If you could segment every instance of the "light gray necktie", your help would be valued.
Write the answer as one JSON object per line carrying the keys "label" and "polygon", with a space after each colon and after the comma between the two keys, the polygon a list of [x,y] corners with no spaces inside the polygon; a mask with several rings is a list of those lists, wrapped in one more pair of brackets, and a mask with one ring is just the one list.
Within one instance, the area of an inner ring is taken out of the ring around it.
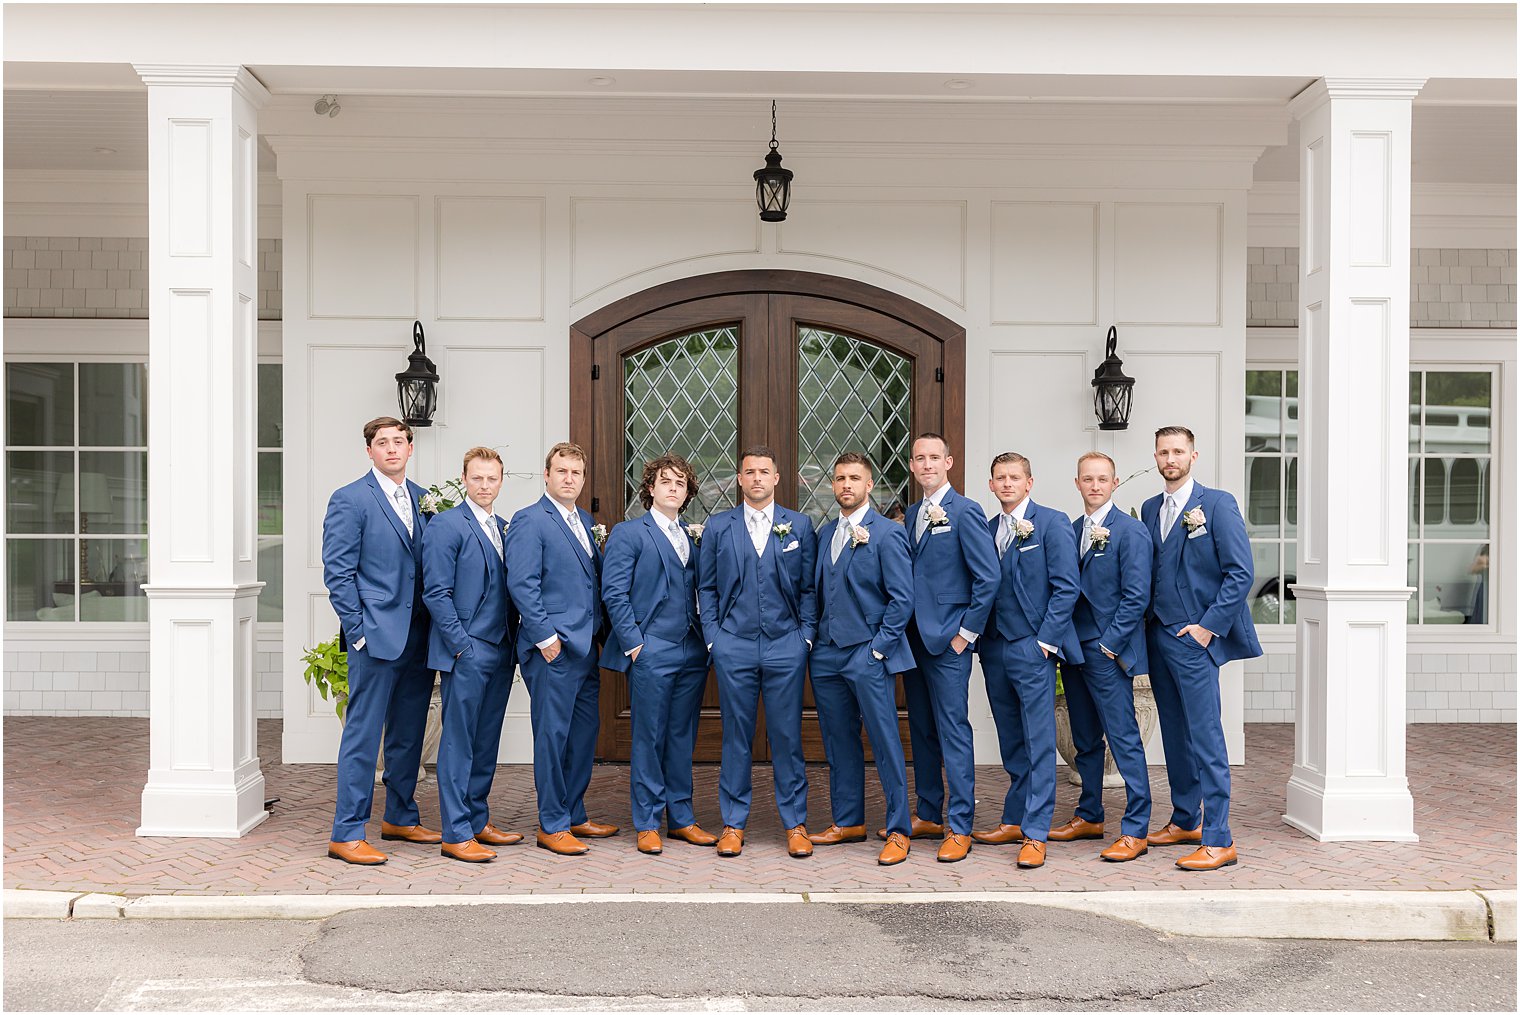
{"label": "light gray necktie", "polygon": [[1080,555],[1085,556],[1091,547],[1092,543],[1092,537],[1093,521],[1092,516],[1088,515],[1085,519]]}
{"label": "light gray necktie", "polygon": [[747,512],[751,539],[758,556],[763,556],[767,538],[766,525],[766,516],[761,512]]}
{"label": "light gray necktie", "polygon": [[673,547],[683,566],[687,565],[689,558],[689,548],[679,525],[678,521],[671,521],[668,527]]}
{"label": "light gray necktie", "polygon": [[483,523],[491,540],[493,546],[499,558],[504,561],[504,549],[499,528],[494,517],[488,517]]}
{"label": "light gray necktie", "polygon": [[850,537],[853,527],[847,518],[841,516],[837,525],[831,552],[831,562],[836,563]]}
{"label": "light gray necktie", "polygon": [[590,541],[579,518],[577,510],[572,509],[566,516],[569,527],[588,556],[592,556],[592,551]]}
{"label": "light gray necktie", "polygon": [[1000,516],[1001,520],[997,544],[999,559],[1003,557],[1012,542],[1013,534],[1013,529],[1011,517],[1005,513]]}
{"label": "light gray necktie", "polygon": [[405,487],[398,487],[394,492],[393,496],[397,513],[406,527],[409,536],[414,534],[411,506],[409,494]]}
{"label": "light gray necktie", "polygon": [[928,512],[931,502],[926,499],[921,502],[919,511],[917,515],[915,527],[915,542],[921,541],[928,529]]}
{"label": "light gray necktie", "polygon": [[1163,503],[1160,535],[1163,542],[1165,542],[1176,521],[1177,515],[1177,507],[1172,495],[1166,495]]}

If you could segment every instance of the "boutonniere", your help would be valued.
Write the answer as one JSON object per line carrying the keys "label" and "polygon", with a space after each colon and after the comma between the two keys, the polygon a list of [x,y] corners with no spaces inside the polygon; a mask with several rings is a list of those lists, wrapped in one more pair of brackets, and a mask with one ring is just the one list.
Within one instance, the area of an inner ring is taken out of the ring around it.
{"label": "boutonniere", "polygon": [[606,541],[608,534],[607,526],[601,523],[598,523],[591,526],[590,533],[598,548],[602,548]]}
{"label": "boutonniere", "polygon": [[1093,525],[1090,531],[1091,545],[1095,548],[1101,550],[1106,549],[1111,536],[1110,532],[1106,527],[1099,525]]}
{"label": "boutonniere", "polygon": [[1192,532],[1206,525],[1206,517],[1201,507],[1195,507],[1185,513],[1182,517],[1182,522],[1188,531]]}
{"label": "boutonniere", "polygon": [[792,525],[789,521],[773,525],[773,532],[778,539],[784,540],[792,533]]}
{"label": "boutonniere", "polygon": [[701,540],[704,529],[703,523],[688,523],[685,528],[686,533],[695,545],[700,545]]}
{"label": "boutonniere", "polygon": [[869,543],[870,537],[869,530],[863,526],[856,526],[851,530],[850,541],[851,549]]}
{"label": "boutonniere", "polygon": [[434,484],[419,497],[418,506],[422,514],[432,516],[452,508],[463,502],[465,495],[459,480],[451,479],[441,484]]}
{"label": "boutonniere", "polygon": [[938,504],[931,503],[925,510],[928,528],[944,526],[949,524],[949,518],[947,512]]}
{"label": "boutonniere", "polygon": [[1035,529],[1033,523],[1027,519],[1019,518],[1014,523],[1015,542],[1020,544],[1033,535]]}

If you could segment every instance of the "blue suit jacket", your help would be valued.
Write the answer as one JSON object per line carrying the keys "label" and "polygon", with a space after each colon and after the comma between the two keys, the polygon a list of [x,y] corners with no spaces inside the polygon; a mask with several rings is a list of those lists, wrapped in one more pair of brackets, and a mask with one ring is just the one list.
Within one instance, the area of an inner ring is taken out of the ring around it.
{"label": "blue suit jacket", "polygon": [[[1015,610],[1034,631],[1036,640],[1056,647],[1062,660],[1079,665],[1083,660],[1080,643],[1072,623],[1072,615],[1079,594],[1077,546],[1071,535],[1070,520],[1065,514],[1039,505],[1030,498],[1023,517],[1033,525],[1033,533],[1024,540],[1012,542],[999,562],[1001,578],[993,615],[996,626],[1006,636],[1017,628]],[[1002,515],[984,521],[996,551],[996,536]]]}
{"label": "blue suit jacket", "polygon": [[656,514],[652,511],[636,519],[625,521],[613,527],[605,548],[602,583],[602,596],[612,630],[602,651],[600,665],[606,669],[625,672],[631,667],[627,652],[642,644],[650,652],[650,642],[680,647],[690,629],[695,610],[695,579],[698,549],[687,536],[688,563],[683,566],[666,534],[658,527]]}
{"label": "blue suit jacket", "polygon": [[910,543],[914,581],[914,619],[925,647],[931,654],[942,655],[961,628],[979,635],[987,623],[999,585],[999,561],[980,505],[949,488],[940,502],[948,517],[948,524],[928,529],[921,540],[914,542],[918,514],[923,506],[922,498],[908,508],[904,529]]}
{"label": "blue suit jacket", "polygon": [[322,553],[325,585],[349,646],[364,638],[366,651],[377,660],[395,660],[404,653],[413,618],[427,619],[422,599],[421,545],[428,519],[418,508],[424,489],[407,479],[412,506],[414,536],[410,536],[370,470],[356,481],[338,489],[331,495],[323,525]]}
{"label": "blue suit jacket", "polygon": [[[429,639],[428,667],[450,673],[457,655],[467,648],[472,637],[495,645],[511,645],[517,626],[517,614],[507,590],[506,569],[468,503],[462,503],[436,516],[429,524],[423,542],[424,600],[433,621]],[[499,531],[506,531],[502,518],[491,516]]]}
{"label": "blue suit jacket", "polygon": [[518,661],[526,661],[537,648],[537,644],[558,635],[566,649],[579,656],[590,655],[603,623],[600,590],[601,553],[591,535],[593,517],[577,506],[578,517],[591,542],[592,554],[588,556],[551,499],[546,495],[514,514],[507,529],[505,548],[508,588],[520,617],[517,641]]}
{"label": "blue suit jacket", "polygon": [[[759,563],[740,505],[711,517],[706,524],[698,555],[698,592],[704,641],[711,645],[731,612],[757,610],[756,599],[740,594],[747,559]],[[781,579],[787,605],[805,640],[812,642],[816,632],[817,606],[814,582],[815,574],[816,538],[808,517],[779,505],[773,505],[773,525],[791,524],[791,532],[785,540],[773,536],[765,554],[779,553]],[[746,612],[739,615],[746,622],[755,619]]]}
{"label": "blue suit jacket", "polygon": [[[1160,538],[1159,513],[1163,497],[1160,493],[1144,502],[1141,514],[1155,545],[1155,576],[1163,580],[1177,580],[1191,623],[1199,624],[1216,635],[1207,650],[1217,665],[1262,654],[1247,600],[1254,578],[1254,565],[1245,524],[1234,497],[1227,492],[1208,488],[1195,480],[1192,494],[1164,544]],[[1205,514],[1206,524],[1190,534],[1182,522],[1182,515],[1200,506]],[[1148,615],[1155,615],[1153,602]]]}
{"label": "blue suit jacket", "polygon": [[[1091,546],[1080,562],[1081,596],[1090,608],[1099,630],[1098,641],[1115,654],[1119,665],[1131,676],[1149,673],[1144,622],[1150,599],[1154,550],[1145,525],[1112,504],[1104,520],[1111,537],[1105,547]],[[1073,534],[1079,551],[1086,515],[1079,515],[1072,522]]]}
{"label": "blue suit jacket", "polygon": [[872,650],[884,656],[889,674],[913,669],[914,663],[905,632],[913,607],[913,581],[911,557],[905,529],[869,508],[859,527],[869,533],[868,542],[856,546],[846,545],[841,552],[840,595],[831,601],[826,594],[832,544],[840,520],[825,525],[818,531],[815,576],[820,616],[827,616],[831,638],[846,647],[870,641]]}

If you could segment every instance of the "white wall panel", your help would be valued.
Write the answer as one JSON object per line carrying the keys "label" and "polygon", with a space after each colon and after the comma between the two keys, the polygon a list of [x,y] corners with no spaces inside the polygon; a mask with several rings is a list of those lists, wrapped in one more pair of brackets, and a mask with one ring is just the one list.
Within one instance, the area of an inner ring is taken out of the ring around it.
{"label": "white wall panel", "polygon": [[410,195],[313,195],[308,196],[309,250],[308,315],[317,318],[415,318],[418,314],[418,198]]}
{"label": "white wall panel", "polygon": [[991,262],[992,324],[1054,324],[1091,325],[1097,323],[1098,205],[1089,203],[997,202],[992,207]]}
{"label": "white wall panel", "polygon": [[437,198],[435,209],[437,318],[442,319],[480,320],[542,320],[544,313],[545,202],[540,198],[518,198],[465,196]]}
{"label": "white wall panel", "polygon": [[1114,313],[1118,324],[1195,325],[1218,326],[1221,322],[1221,295],[1223,207],[1216,204],[1147,203],[1119,203],[1115,205],[1114,266]]}
{"label": "white wall panel", "polygon": [[546,384],[544,349],[535,348],[444,347],[439,372],[447,380],[441,391],[437,430],[436,476],[416,479],[425,484],[458,475],[464,452],[475,445],[495,448],[502,456],[507,475],[496,503],[496,512],[505,518],[542,495],[543,454],[554,441],[545,436],[544,391]]}
{"label": "white wall panel", "polygon": [[574,198],[571,202],[571,301],[578,301],[611,284],[644,271],[702,257],[759,252],[759,221],[752,201],[714,200],[653,200]]}
{"label": "white wall panel", "polygon": [[[1220,455],[1240,457],[1239,446],[1220,447],[1207,436],[1221,432],[1220,408],[1221,360],[1218,352],[1182,352],[1131,350],[1125,352],[1125,371],[1136,379],[1134,400],[1129,429],[1115,433],[1113,454],[1121,477],[1154,464],[1154,431],[1165,425],[1183,425],[1193,430],[1199,439],[1199,457],[1193,467],[1192,476],[1206,485],[1218,486]],[[1162,481],[1155,473],[1135,478],[1115,499],[1127,507],[1136,506],[1161,489]]]}
{"label": "white wall panel", "polygon": [[[1083,351],[993,351],[987,383],[991,410],[988,443],[991,457],[1005,451],[1015,451],[1029,457],[1036,482],[1032,495],[1035,501],[1071,514],[1081,505],[1071,481],[1077,456],[1092,448],[1091,437],[1095,424],[1087,402],[1071,396],[1086,386],[1092,373]],[[969,496],[986,496],[989,461],[965,462]]]}
{"label": "white wall panel", "polygon": [[964,202],[862,201],[804,201],[793,203],[788,219],[779,229],[778,249],[781,253],[808,254],[871,267],[933,291],[960,306],[965,306],[966,208]]}

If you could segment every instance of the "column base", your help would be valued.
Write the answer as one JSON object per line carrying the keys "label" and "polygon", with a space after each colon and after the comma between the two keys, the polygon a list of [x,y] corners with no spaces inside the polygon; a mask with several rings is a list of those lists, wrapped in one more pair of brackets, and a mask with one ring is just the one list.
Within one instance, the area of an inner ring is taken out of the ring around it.
{"label": "column base", "polygon": [[1382,777],[1345,777],[1328,780],[1316,773],[1295,765],[1286,789],[1286,808],[1281,820],[1320,841],[1368,841],[1413,842],[1420,840],[1413,827],[1413,802],[1406,779]]}
{"label": "column base", "polygon": [[265,780],[256,763],[245,775],[231,782],[215,783],[174,781],[174,773],[150,771],[149,778],[142,795],[142,823],[135,833],[141,836],[239,838],[269,817],[265,807]]}

